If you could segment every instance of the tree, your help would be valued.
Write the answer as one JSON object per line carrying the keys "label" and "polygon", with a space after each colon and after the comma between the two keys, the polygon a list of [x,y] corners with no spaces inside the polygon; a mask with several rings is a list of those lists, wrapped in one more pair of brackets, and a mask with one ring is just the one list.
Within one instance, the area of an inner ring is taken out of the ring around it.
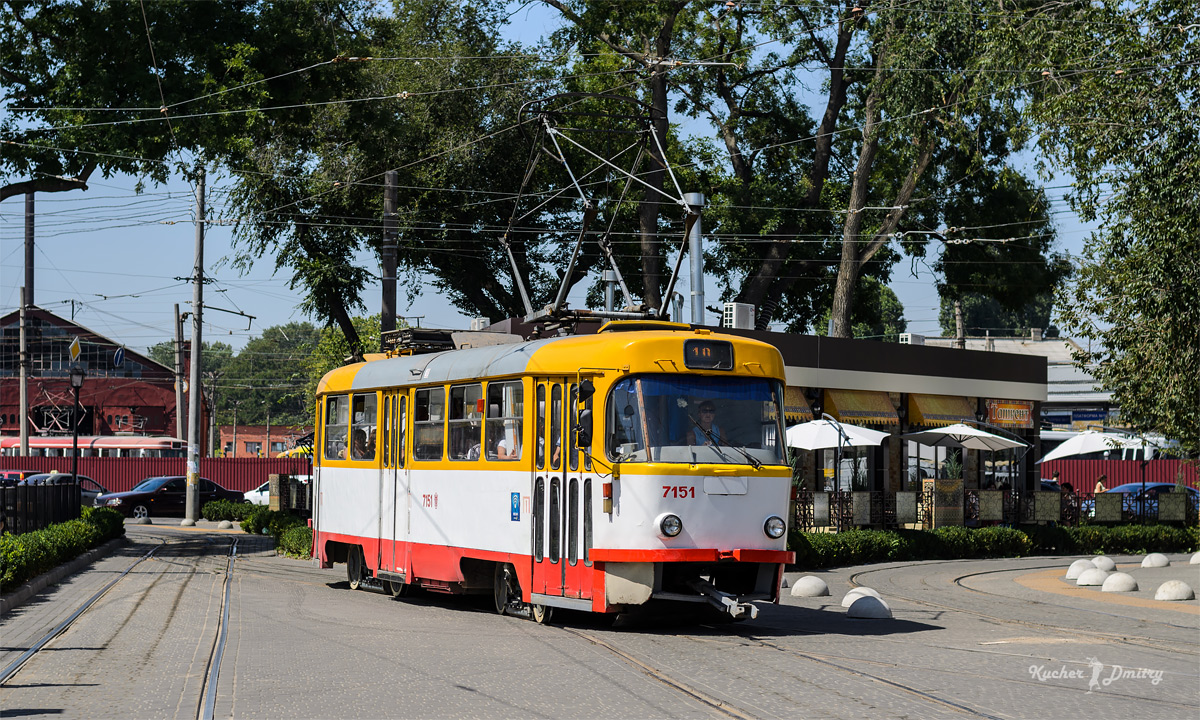
{"label": "tree", "polygon": [[288,3],[102,2],[98,0],[6,0],[0,8],[0,88],[10,109],[0,129],[7,140],[0,155],[0,200],[22,193],[84,190],[95,171],[106,177],[123,172],[162,184],[173,171],[173,163],[192,153],[213,157],[236,155],[253,148],[253,130],[275,118],[255,109],[269,101],[282,106],[320,102],[330,89],[327,83],[311,84],[294,70],[336,57],[339,41],[351,32],[361,16],[364,4],[357,1]]}
{"label": "tree", "polygon": [[259,337],[252,338],[228,364],[220,381],[222,392],[218,394],[219,417],[224,422],[232,422],[233,409],[236,403],[239,424],[264,424],[269,416],[272,425],[307,425],[312,423],[311,402],[306,396],[307,389],[305,365],[319,341],[320,331],[306,321],[265,328]]}
{"label": "tree", "polygon": [[[1195,109],[1200,106],[1200,44],[1195,43],[1195,3],[1161,0],[1135,5],[1110,0],[1091,4],[1053,32],[1032,36],[1019,51],[1056,70],[1045,74],[1028,113],[1049,156],[1073,173],[1078,187],[1070,201],[1086,220],[1100,220],[1101,229],[1089,237],[1074,281],[1058,293],[1059,317],[1066,331],[1088,343],[1075,361],[1089,370],[1120,406],[1122,421],[1139,430],[1158,432],[1179,441],[1188,452],[1200,451],[1200,295],[1200,218],[1194,210],[1200,194],[1200,159]],[[1049,5],[1039,16],[1043,26],[1061,18],[1062,9]],[[1077,57],[1093,58],[1087,64],[1074,61]]]}
{"label": "tree", "polygon": [[[315,418],[315,401],[317,388],[325,374],[344,365],[353,358],[353,345],[337,327],[327,327],[320,331],[319,340],[303,365],[305,379],[302,393],[305,403],[305,414],[310,418]],[[366,344],[378,347],[380,336],[380,319],[378,315],[367,317],[357,317],[353,319],[357,336]],[[399,329],[404,323],[397,323]]]}
{"label": "tree", "polygon": [[1044,337],[1057,337],[1060,331],[1050,323],[1054,293],[1046,293],[1036,297],[1023,307],[1010,311],[994,299],[978,294],[968,293],[955,300],[943,296],[939,310],[939,324],[945,337],[956,336],[955,303],[960,301],[964,319],[964,336],[980,336],[987,334],[998,337],[1011,337],[1028,336],[1032,328],[1044,329]]}
{"label": "tree", "polygon": [[[201,354],[201,367],[206,371],[224,372],[233,357],[233,347],[225,343],[202,341]],[[175,345],[174,341],[167,340],[148,347],[148,357],[170,369],[175,369]],[[184,354],[184,368],[189,360],[188,341],[185,341]]]}

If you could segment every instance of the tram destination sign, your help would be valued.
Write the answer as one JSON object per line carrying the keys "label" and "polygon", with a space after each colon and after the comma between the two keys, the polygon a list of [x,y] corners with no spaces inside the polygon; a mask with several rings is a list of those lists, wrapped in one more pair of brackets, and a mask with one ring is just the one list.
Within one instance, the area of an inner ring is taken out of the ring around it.
{"label": "tram destination sign", "polygon": [[733,348],[731,342],[718,340],[698,340],[694,339],[685,341],[684,348],[684,363],[686,368],[691,369],[718,370],[733,370]]}

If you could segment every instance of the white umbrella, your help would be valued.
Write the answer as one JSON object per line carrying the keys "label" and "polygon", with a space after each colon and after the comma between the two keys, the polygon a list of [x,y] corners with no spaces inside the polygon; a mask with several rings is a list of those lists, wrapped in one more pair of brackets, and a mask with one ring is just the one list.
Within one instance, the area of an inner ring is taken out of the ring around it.
{"label": "white umbrella", "polygon": [[911,433],[901,436],[904,439],[924,445],[963,448],[979,450],[996,451],[1025,446],[1023,442],[1010,439],[960,423],[950,426]]}
{"label": "white umbrella", "polygon": [[1087,430],[1065,441],[1053,450],[1042,457],[1041,462],[1084,454],[1117,450],[1130,447],[1134,448],[1145,447],[1143,440],[1131,438],[1127,436],[1091,430]]}
{"label": "white umbrella", "polygon": [[[809,450],[847,446],[878,446],[890,434],[848,424],[840,424],[823,419],[820,419],[788,427],[785,436],[787,446]],[[839,426],[843,434],[838,433]]]}

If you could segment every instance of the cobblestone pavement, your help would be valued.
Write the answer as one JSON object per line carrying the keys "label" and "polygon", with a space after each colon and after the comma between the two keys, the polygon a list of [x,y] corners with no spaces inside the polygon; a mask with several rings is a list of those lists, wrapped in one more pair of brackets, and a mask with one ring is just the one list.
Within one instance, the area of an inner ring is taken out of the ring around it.
{"label": "cobblestone pavement", "polygon": [[[1074,557],[874,565],[818,573],[833,593],[821,599],[786,596],[780,606],[763,606],[756,621],[712,625],[673,609],[623,618],[616,625],[594,616],[559,611],[549,626],[493,614],[489,598],[419,594],[398,600],[377,591],[350,591],[341,565],[329,570],[274,555],[267,537],[129,524],[130,545],[0,619],[5,664],[151,547],[166,543],[0,689],[0,716],[196,717],[217,627],[229,543],[239,541],[231,584],[230,627],[216,691],[216,717],[747,718],[1194,718],[1200,717],[1200,604],[1154,602],[1152,592],[1163,579],[1182,579],[1200,589],[1200,568],[1173,554],[1171,568],[1130,571],[1143,587],[1122,604],[1096,590],[1078,590],[1060,577]],[[892,620],[851,620],[839,601],[854,584],[872,586],[889,602]],[[1122,566],[1141,558],[1113,557]]]}

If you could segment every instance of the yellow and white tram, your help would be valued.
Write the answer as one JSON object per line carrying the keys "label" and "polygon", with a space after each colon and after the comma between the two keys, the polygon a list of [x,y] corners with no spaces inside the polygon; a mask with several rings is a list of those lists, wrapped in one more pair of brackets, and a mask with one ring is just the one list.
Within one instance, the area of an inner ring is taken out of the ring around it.
{"label": "yellow and white tram", "polygon": [[784,564],[794,559],[786,549],[786,512],[790,483],[782,430],[783,364],[778,350],[764,343],[661,322],[610,322],[597,333],[416,355],[382,354],[328,373],[319,384],[314,473],[314,554],[325,568],[345,561],[351,586],[378,582],[398,596],[410,585],[439,592],[493,592],[497,610],[544,620],[554,606],[610,614],[655,600],[707,602],[736,618],[755,616],[754,600],[777,602]]}

